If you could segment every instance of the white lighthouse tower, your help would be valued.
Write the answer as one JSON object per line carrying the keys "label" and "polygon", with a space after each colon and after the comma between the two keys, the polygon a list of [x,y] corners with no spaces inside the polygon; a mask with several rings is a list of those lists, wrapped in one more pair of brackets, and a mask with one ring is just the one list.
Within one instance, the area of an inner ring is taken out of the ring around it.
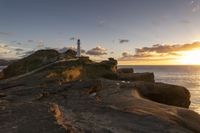
{"label": "white lighthouse tower", "polygon": [[80,43],[80,39],[78,39],[77,42],[77,57],[81,57],[81,52]]}

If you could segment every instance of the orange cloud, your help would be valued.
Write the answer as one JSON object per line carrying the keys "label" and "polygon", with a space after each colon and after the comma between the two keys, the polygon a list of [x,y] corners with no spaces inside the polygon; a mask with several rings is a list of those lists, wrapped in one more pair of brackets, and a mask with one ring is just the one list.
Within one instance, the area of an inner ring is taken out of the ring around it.
{"label": "orange cloud", "polygon": [[130,61],[134,62],[138,64],[139,63],[147,64],[147,62],[154,62],[154,64],[158,63],[163,64],[162,62],[174,62],[183,55],[179,52],[189,51],[200,48],[200,42],[195,42],[190,44],[185,44],[167,45],[163,45],[157,44],[150,47],[146,47],[138,48],[135,49],[135,54],[131,54],[127,52],[123,52],[122,55],[122,57],[117,60],[122,61]]}

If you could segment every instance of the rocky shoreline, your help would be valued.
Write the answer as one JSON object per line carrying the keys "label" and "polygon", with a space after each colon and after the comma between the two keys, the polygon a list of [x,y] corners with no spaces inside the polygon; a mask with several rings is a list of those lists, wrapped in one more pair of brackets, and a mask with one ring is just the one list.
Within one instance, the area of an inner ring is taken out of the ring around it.
{"label": "rocky shoreline", "polygon": [[155,82],[153,73],[135,73],[130,69],[117,69],[117,61],[111,58],[108,60],[97,63],[92,61],[87,57],[75,58],[76,53],[70,50],[63,54],[61,54],[54,50],[41,50],[23,59],[13,62],[1,72],[0,89],[0,132],[5,133],[68,133],[164,133],[199,133],[200,115],[188,109],[190,102],[190,93],[185,87]]}

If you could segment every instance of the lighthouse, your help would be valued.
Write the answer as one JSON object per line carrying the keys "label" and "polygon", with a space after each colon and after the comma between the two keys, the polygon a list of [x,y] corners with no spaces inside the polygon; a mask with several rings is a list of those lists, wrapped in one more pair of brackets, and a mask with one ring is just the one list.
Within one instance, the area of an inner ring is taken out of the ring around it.
{"label": "lighthouse", "polygon": [[77,57],[81,57],[81,52],[80,43],[80,39],[78,39],[77,42]]}

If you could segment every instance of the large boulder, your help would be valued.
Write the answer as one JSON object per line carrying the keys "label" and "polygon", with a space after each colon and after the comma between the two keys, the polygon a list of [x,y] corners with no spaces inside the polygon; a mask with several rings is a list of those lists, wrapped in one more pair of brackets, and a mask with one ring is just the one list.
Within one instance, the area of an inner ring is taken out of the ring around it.
{"label": "large boulder", "polygon": [[133,84],[135,88],[139,88],[137,90],[141,96],[148,99],[159,103],[176,106],[180,107],[189,108],[190,102],[190,93],[185,87],[174,85],[162,83],[158,83],[140,82],[135,82],[131,83]]}
{"label": "large boulder", "polygon": [[59,59],[60,55],[56,50],[40,50],[22,59],[16,61],[7,66],[3,71],[4,78],[7,78],[15,76],[29,72],[40,67],[53,62],[57,61]]}

